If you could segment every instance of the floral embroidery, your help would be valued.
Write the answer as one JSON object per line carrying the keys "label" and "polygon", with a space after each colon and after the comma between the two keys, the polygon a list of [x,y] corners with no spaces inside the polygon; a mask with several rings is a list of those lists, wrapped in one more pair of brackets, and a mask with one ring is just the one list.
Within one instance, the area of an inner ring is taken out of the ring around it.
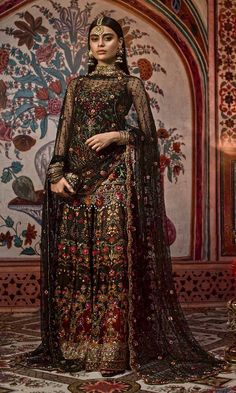
{"label": "floral embroidery", "polygon": [[[154,383],[196,379],[203,375],[212,374],[224,367],[223,363],[204,351],[195,340],[190,331],[179,306],[171,273],[171,262],[164,229],[165,211],[159,152],[156,142],[157,133],[144,86],[139,78],[127,75],[123,76],[93,74],[81,77],[70,83],[63,105],[55,147],[54,160],[79,177],[81,184],[75,196],[68,200],[53,195],[46,189],[42,246],[42,253],[44,273],[43,288],[45,295],[42,302],[43,328],[43,344],[36,358],[65,370],[99,370],[103,369],[122,370],[129,364],[145,382]],[[85,142],[89,136],[111,130],[128,130],[133,141],[126,146],[112,144],[98,153],[89,149]],[[138,116],[138,127],[127,127],[126,118],[133,102]],[[177,154],[180,148],[179,140],[175,139],[171,154]],[[167,136],[163,129],[159,131],[165,140]],[[161,164],[166,164],[162,157]]]}
{"label": "floral embroidery", "polygon": [[[125,167],[123,162],[120,169],[118,166],[90,198],[85,197],[80,199],[77,196],[72,204],[65,204],[62,221],[60,225],[60,240],[58,244],[58,266],[56,279],[55,302],[55,310],[56,318],[59,328],[60,345],[65,359],[79,359],[86,362],[86,370],[92,370],[102,368],[124,369],[127,365],[127,317],[128,305],[127,292],[128,288],[125,219],[124,201],[125,197]],[[92,240],[96,238],[96,244]]]}

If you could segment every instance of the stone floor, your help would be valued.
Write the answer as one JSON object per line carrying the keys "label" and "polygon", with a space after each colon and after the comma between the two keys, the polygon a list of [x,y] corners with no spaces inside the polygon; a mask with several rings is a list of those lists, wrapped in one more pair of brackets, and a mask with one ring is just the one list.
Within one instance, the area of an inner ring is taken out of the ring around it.
{"label": "stone floor", "polygon": [[[1,357],[0,362],[0,393],[14,392],[35,393],[63,393],[67,392],[102,393],[140,392],[175,393],[227,393],[236,392],[236,365],[231,365],[228,371],[220,374],[213,378],[207,378],[203,381],[179,384],[177,383],[162,385],[146,385],[143,381],[138,379],[135,373],[128,371],[122,375],[107,379],[102,378],[100,373],[87,373],[83,372],[70,374],[53,371],[43,371],[38,369],[20,368],[14,369],[10,368],[9,363],[13,357],[20,353],[34,349],[40,341],[39,318],[39,313],[0,313],[0,325],[1,334],[0,341],[1,345],[0,350]],[[215,309],[186,311],[186,315],[190,326],[198,341],[209,351],[219,357],[223,357],[225,347],[233,343],[234,338],[234,334],[228,330],[226,309]]]}

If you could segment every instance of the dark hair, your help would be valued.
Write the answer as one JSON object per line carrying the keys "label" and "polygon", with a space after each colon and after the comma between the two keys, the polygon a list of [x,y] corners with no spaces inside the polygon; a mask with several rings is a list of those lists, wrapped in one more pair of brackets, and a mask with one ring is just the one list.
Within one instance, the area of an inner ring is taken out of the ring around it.
{"label": "dark hair", "polygon": [[[103,16],[102,25],[105,26],[109,27],[117,34],[119,38],[122,37],[123,39],[122,45],[123,51],[122,58],[123,62],[118,65],[120,69],[124,71],[125,73],[129,75],[129,71],[127,63],[126,52],[123,31],[120,24],[114,19],[106,16]],[[90,50],[90,43],[89,45],[91,31],[97,24],[98,18],[96,18],[91,24],[89,28],[88,37],[88,50]],[[97,64],[97,60],[95,58],[94,60],[94,65],[89,65],[88,68],[88,73],[91,73],[95,68]]]}

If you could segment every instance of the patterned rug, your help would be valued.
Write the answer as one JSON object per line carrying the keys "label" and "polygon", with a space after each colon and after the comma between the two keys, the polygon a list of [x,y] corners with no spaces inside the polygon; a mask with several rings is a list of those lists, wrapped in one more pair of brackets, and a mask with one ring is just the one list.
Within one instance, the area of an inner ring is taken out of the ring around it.
{"label": "patterned rug", "polygon": [[[228,371],[220,374],[216,377],[207,378],[198,382],[189,383],[158,385],[147,385],[133,372],[128,371],[113,378],[103,378],[99,372],[85,373],[86,372],[74,373],[64,373],[53,371],[43,371],[38,369],[20,368],[14,369],[10,368],[9,363],[17,354],[34,349],[40,342],[39,313],[0,313],[0,329],[1,333],[0,342],[0,367],[1,371],[0,378],[0,393],[16,392],[33,393],[63,393],[67,392],[78,393],[123,393],[127,392],[132,393],[137,392],[178,393],[236,393],[236,365],[231,365]],[[234,334],[227,329],[227,314],[225,309],[214,309],[204,310],[185,311],[190,326],[196,337],[207,350],[218,356],[223,357],[225,347],[233,343],[234,338]]]}

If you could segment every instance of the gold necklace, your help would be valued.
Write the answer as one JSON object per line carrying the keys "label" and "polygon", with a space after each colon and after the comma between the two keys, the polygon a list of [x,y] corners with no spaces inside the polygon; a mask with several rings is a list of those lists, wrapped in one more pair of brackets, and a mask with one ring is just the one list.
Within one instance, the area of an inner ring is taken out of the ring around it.
{"label": "gold necklace", "polygon": [[117,67],[117,66],[113,64],[111,65],[96,65],[96,67],[94,71],[89,74],[94,74],[111,75],[117,73],[122,73],[122,70]]}

